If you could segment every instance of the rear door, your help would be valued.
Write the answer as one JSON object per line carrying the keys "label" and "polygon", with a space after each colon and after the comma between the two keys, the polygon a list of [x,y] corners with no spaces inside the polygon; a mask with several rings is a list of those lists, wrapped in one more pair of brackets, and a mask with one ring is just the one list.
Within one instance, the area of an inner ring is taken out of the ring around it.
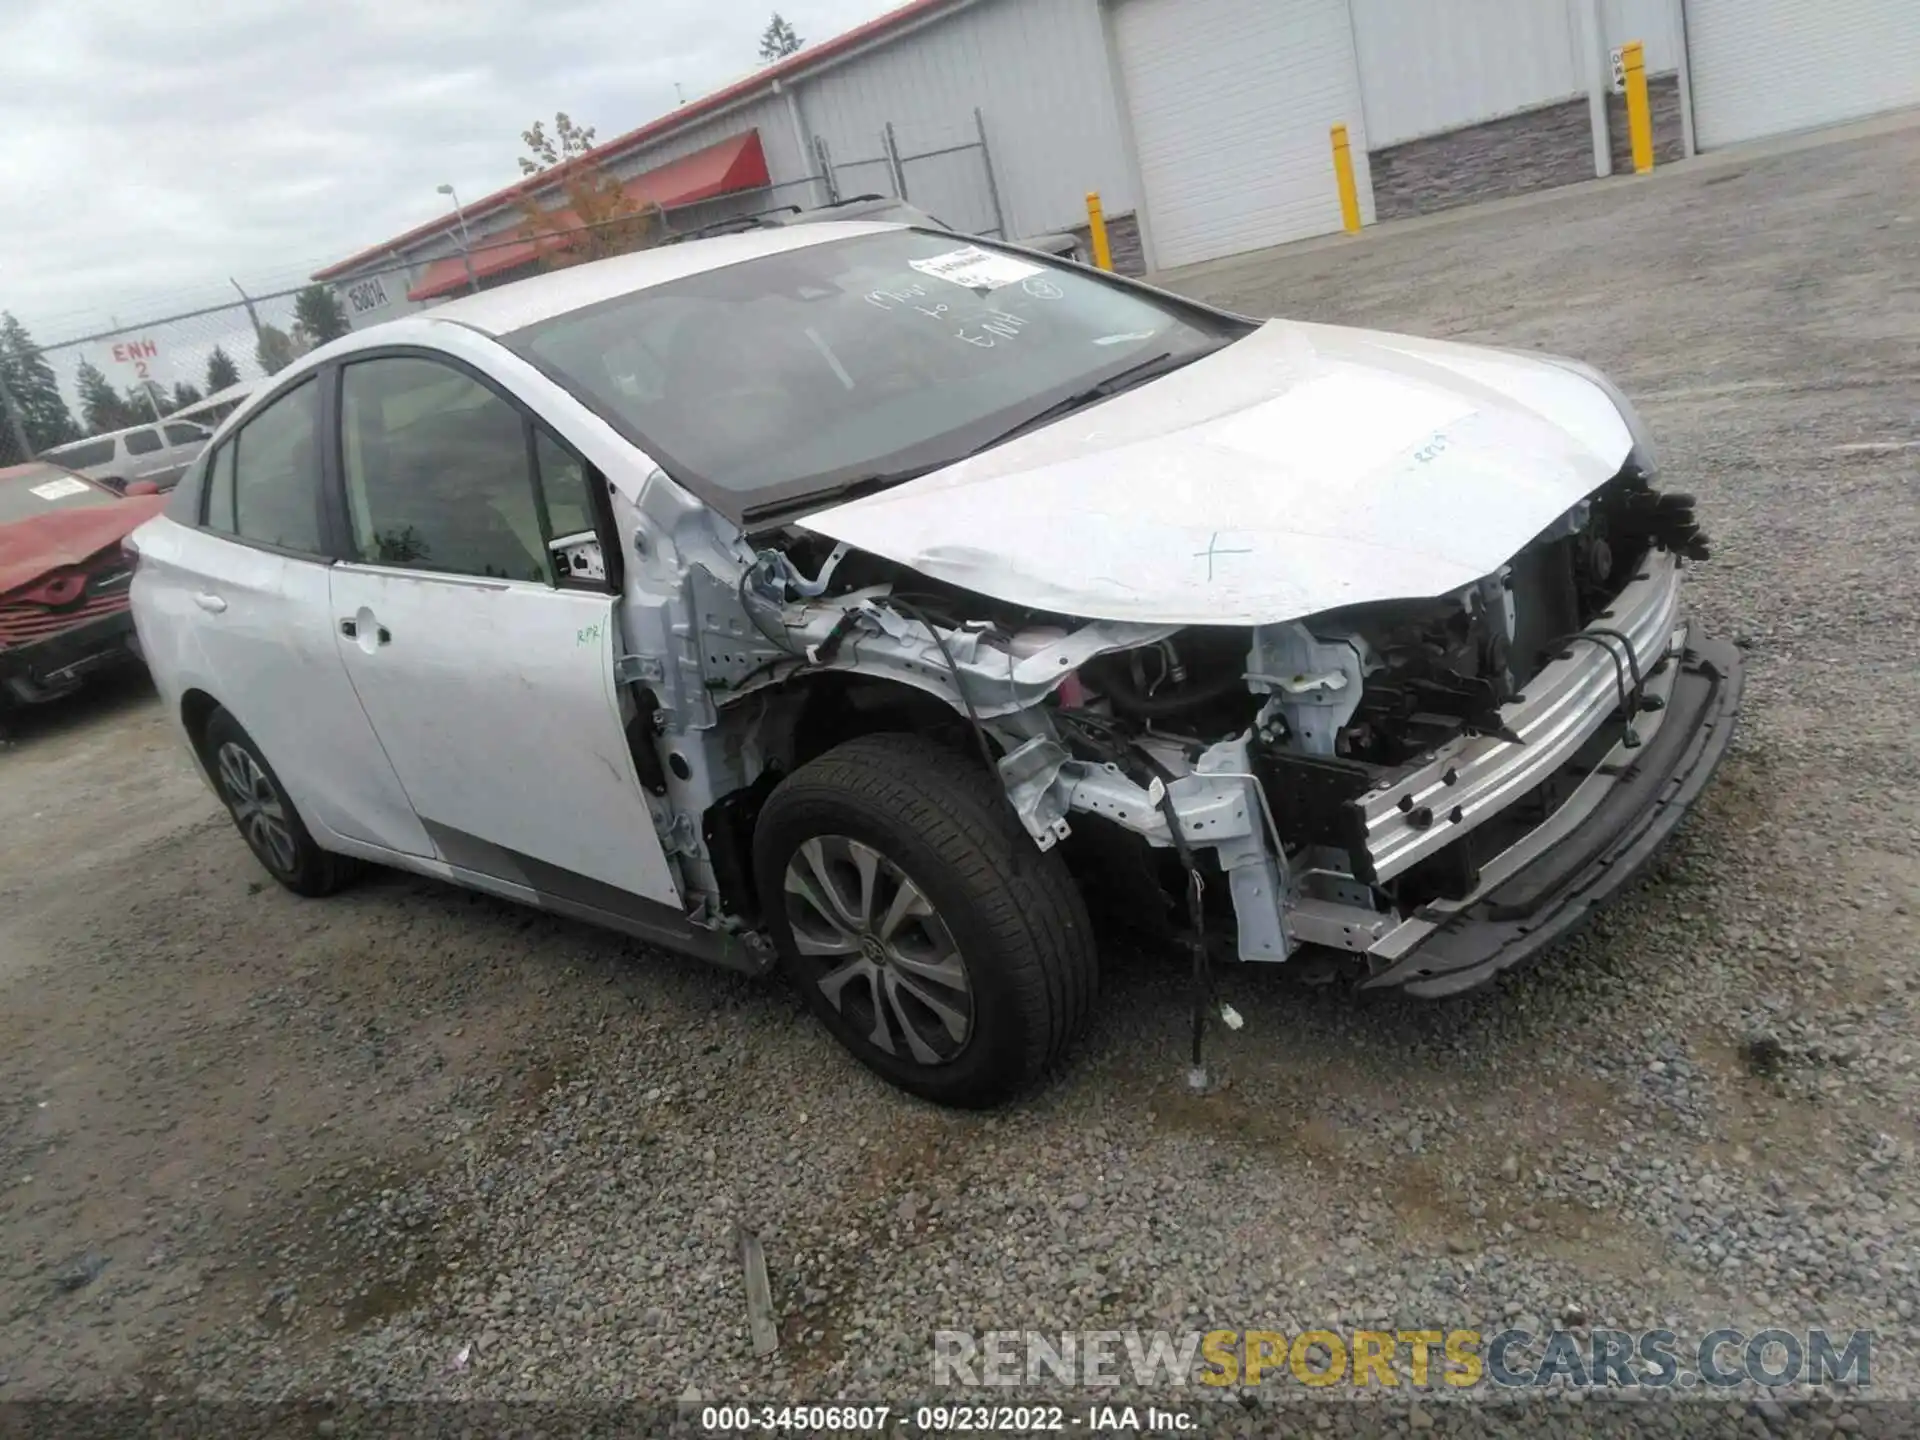
{"label": "rear door", "polygon": [[130,430],[119,438],[125,463],[120,475],[127,481],[144,480],[157,481],[168,465],[168,455],[166,443],[157,427]]}
{"label": "rear door", "polygon": [[271,401],[211,454],[200,510],[142,532],[136,587],[142,638],[159,673],[174,678],[177,686],[203,689],[234,716],[265,754],[304,817],[346,838],[411,855],[432,856],[431,846],[353,691],[335,643],[328,572],[339,526],[325,513],[320,457],[322,383],[310,376]]}
{"label": "rear door", "polygon": [[339,466],[354,560],[335,566],[330,577],[337,643],[356,691],[440,855],[448,862],[578,904],[620,912],[631,895],[679,907],[679,899],[629,749],[615,677],[615,597],[605,580],[558,573],[553,540],[593,529],[589,468],[530,414],[472,371],[428,352],[382,353],[341,367]]}

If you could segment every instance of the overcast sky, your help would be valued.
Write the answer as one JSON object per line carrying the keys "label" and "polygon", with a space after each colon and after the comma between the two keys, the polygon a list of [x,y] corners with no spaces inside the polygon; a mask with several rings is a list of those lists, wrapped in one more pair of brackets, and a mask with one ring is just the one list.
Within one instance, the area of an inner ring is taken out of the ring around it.
{"label": "overcast sky", "polygon": [[[608,139],[674,107],[676,81],[691,100],[754,69],[759,38],[776,0],[183,0],[0,0],[0,308],[14,311],[43,343],[232,297],[228,275],[257,290],[299,283],[312,270],[431,218],[448,204],[434,187],[450,181],[468,201],[515,180],[520,131],[561,108]],[[892,7],[898,0],[777,0],[803,39],[818,42]]]}

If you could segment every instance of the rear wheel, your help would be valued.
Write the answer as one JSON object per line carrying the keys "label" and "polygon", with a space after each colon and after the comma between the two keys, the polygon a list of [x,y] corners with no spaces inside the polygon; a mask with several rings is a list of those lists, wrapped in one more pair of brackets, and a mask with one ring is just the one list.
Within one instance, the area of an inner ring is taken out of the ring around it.
{"label": "rear wheel", "polygon": [[1028,1086],[1056,1061],[1091,1010],[1097,987],[1097,961],[1085,907],[1058,857],[1040,852],[1016,822],[997,784],[975,764],[915,735],[873,735],[848,742],[797,771],[772,792],[754,835],[756,882],[785,967],[820,1020],[863,1062],[898,1086],[940,1103],[973,1107],[992,1105]]}
{"label": "rear wheel", "polygon": [[210,715],[202,735],[202,751],[219,793],[247,845],[266,870],[285,887],[303,896],[318,897],[333,893],[351,877],[356,867],[352,860],[326,852],[316,844],[263,754],[230,713],[218,708]]}

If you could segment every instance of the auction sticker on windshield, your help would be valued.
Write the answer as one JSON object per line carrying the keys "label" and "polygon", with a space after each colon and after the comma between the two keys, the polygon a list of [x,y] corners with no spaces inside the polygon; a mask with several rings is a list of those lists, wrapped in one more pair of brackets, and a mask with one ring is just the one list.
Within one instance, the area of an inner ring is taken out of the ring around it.
{"label": "auction sticker on windshield", "polygon": [[77,494],[86,493],[90,487],[83,481],[72,477],[65,477],[30,487],[31,493],[45,500],[54,500]]}
{"label": "auction sticker on windshield", "polygon": [[928,258],[910,260],[908,265],[921,273],[975,290],[990,290],[1017,283],[1045,273],[1041,267],[1008,255],[991,252],[971,245]]}

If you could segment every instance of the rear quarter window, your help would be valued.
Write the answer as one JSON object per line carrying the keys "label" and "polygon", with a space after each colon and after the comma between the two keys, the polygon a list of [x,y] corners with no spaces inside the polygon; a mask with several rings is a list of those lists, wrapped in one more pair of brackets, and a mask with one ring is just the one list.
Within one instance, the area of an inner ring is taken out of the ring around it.
{"label": "rear quarter window", "polygon": [[87,469],[112,462],[116,454],[116,440],[112,437],[105,437],[47,451],[47,457],[73,469]]}
{"label": "rear quarter window", "polygon": [[240,538],[305,554],[321,554],[323,547],[319,521],[321,475],[320,471],[317,381],[309,377],[265,406],[220,446],[209,469],[206,526]]}

